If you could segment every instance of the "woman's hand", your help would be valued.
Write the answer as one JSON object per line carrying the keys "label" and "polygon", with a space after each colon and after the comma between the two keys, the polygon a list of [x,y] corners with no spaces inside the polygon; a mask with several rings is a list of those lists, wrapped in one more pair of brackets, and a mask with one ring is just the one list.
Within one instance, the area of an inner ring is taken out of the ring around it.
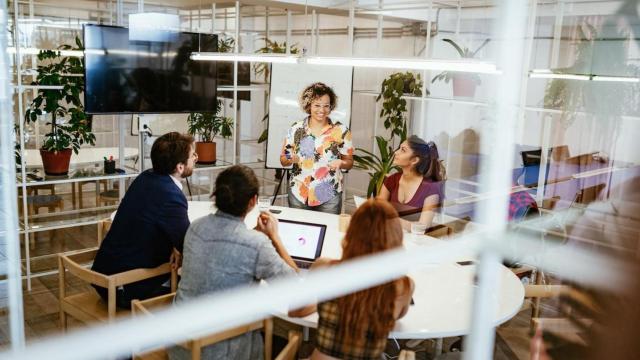
{"label": "woman's hand", "polygon": [[343,160],[338,159],[336,160],[330,161],[328,165],[330,169],[335,170],[340,169],[343,163]]}
{"label": "woman's hand", "polygon": [[278,234],[278,220],[271,214],[267,212],[261,212],[258,218],[257,223],[256,229],[262,232],[266,235],[273,241],[279,241]]}

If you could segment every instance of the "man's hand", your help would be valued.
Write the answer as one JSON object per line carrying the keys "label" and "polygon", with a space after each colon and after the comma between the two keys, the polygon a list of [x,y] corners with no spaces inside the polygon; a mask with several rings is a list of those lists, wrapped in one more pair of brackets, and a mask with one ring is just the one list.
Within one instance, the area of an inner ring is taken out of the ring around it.
{"label": "man's hand", "polygon": [[278,238],[278,221],[271,213],[267,212],[261,212],[258,217],[256,229],[257,230],[262,232],[266,235],[273,241]]}
{"label": "man's hand", "polygon": [[174,248],[171,255],[169,260],[171,267],[172,270],[176,270],[181,267],[182,263],[182,256],[180,252],[179,252]]}

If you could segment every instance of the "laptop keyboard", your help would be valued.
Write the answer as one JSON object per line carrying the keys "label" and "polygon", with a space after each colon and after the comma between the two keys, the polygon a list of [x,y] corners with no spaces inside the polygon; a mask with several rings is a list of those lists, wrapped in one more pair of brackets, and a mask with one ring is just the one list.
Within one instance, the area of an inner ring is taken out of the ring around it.
{"label": "laptop keyboard", "polygon": [[312,264],[313,263],[309,262],[295,261],[296,265],[301,269],[309,269]]}

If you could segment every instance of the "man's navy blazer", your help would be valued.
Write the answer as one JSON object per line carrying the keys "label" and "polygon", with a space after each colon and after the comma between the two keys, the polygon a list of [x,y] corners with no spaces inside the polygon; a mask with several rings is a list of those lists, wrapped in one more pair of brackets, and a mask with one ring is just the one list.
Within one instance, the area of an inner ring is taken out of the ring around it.
{"label": "man's navy blazer", "polygon": [[[188,207],[186,198],[182,192],[169,175],[162,175],[155,173],[151,170],[147,170],[139,175],[132,183],[121,202],[111,227],[101,244],[96,256],[92,270],[108,275],[138,268],[153,268],[169,261],[173,247],[182,252],[185,234],[190,224],[187,213]],[[145,298],[144,293],[166,280],[169,276],[162,276],[157,278],[136,283],[132,286],[124,287],[128,291],[140,292],[140,298]]]}

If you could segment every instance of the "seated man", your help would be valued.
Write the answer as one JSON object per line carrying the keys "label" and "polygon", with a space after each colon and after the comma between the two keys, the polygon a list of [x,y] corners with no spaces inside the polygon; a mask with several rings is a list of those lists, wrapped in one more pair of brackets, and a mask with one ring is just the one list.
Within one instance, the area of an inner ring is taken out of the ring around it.
{"label": "seated man", "polygon": [[[175,132],[170,132],[157,139],[152,146],[151,157],[153,168],[142,173],[134,180],[121,202],[110,230],[101,244],[93,264],[92,270],[108,275],[139,268],[153,268],[169,261],[173,250],[182,251],[184,236],[190,224],[187,214],[187,200],[183,193],[180,179],[191,176],[196,157],[193,137]],[[117,289],[116,296],[117,307],[129,308],[132,299],[144,299],[169,292],[169,288],[163,285],[169,278],[168,274],[126,285]],[[107,299],[107,289],[95,286],[97,291],[103,299]]]}

